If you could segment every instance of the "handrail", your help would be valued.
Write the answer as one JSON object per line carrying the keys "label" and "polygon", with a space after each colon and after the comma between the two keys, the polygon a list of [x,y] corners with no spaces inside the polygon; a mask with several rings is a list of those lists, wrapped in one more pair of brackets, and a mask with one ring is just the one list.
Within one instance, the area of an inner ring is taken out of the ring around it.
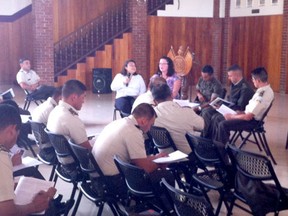
{"label": "handrail", "polygon": [[[95,51],[103,48],[105,44],[112,43],[113,39],[120,37],[123,33],[131,31],[132,27],[131,26],[129,8],[127,1],[125,1],[122,5],[114,7],[113,8],[94,20],[80,27],[75,31],[71,33],[63,38],[58,42],[54,44],[54,77],[56,80],[58,76],[63,74],[70,68],[74,66],[79,62],[83,61],[87,56],[92,55]],[[173,0],[148,0],[148,15],[152,15],[156,11],[160,9],[164,9],[164,5],[173,3]]]}
{"label": "handrail", "polygon": [[54,77],[61,75],[78,62],[84,59],[91,54],[97,50],[101,49],[104,45],[112,41],[116,38],[121,36],[122,34],[131,30],[131,25],[127,3],[125,3],[120,6],[115,7],[110,10],[106,12],[101,16],[81,27],[76,30],[62,39],[54,45]]}
{"label": "handrail", "polygon": [[148,15],[157,15],[157,10],[164,9],[165,9],[165,5],[169,4],[173,4],[174,1],[172,0],[149,0],[148,3],[148,7],[147,12],[148,10]]}

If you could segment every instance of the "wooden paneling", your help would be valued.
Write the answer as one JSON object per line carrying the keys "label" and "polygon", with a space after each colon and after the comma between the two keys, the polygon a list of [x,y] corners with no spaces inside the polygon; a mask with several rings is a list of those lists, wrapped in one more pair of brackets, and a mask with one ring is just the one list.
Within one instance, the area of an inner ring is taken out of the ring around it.
{"label": "wooden paneling", "polygon": [[[13,22],[0,22],[0,51],[1,49],[0,56],[0,83],[11,84],[16,80],[16,75],[19,69],[19,58],[26,56],[32,59],[33,55],[32,38],[32,28],[31,19],[32,21],[31,13],[30,13]],[[33,68],[33,61],[32,66]]]}
{"label": "wooden paneling", "polygon": [[[172,45],[177,55],[178,49],[180,45],[183,45],[185,49],[188,45],[190,47],[190,51],[195,53],[195,62],[192,69],[192,76],[194,81],[193,84],[197,80],[200,75],[201,69],[203,65],[207,64],[211,64],[212,60],[212,41],[213,33],[212,31],[213,19],[205,18],[178,18],[156,17],[152,16],[154,17],[149,17],[149,37],[150,59],[150,77],[157,69],[160,56],[166,55]],[[190,80],[191,83],[191,77]]]}
{"label": "wooden paneling", "polygon": [[72,32],[76,29],[94,19],[105,12],[109,7],[113,7],[125,1],[123,0],[96,0],[98,1],[92,0],[64,0],[58,1],[60,0],[54,0],[54,42],[56,42],[63,37]]}
{"label": "wooden paneling", "polygon": [[247,79],[251,79],[250,71],[259,66],[263,66],[267,69],[269,76],[269,81],[274,91],[279,92],[280,80],[281,53],[282,49],[282,33],[283,17],[279,15],[280,16],[270,16],[250,17],[232,18],[229,28],[228,54],[227,58],[229,63],[232,64],[236,63],[242,66],[244,70]]}
{"label": "wooden paneling", "polygon": [[[269,81],[274,91],[279,92],[281,55],[282,45],[282,30],[283,18],[280,14],[279,16],[270,16],[248,17],[231,18],[228,36],[228,49],[227,56],[222,56],[227,59],[228,65],[237,63],[244,68],[246,79],[250,79],[250,71],[256,67],[263,66],[268,70],[269,76]],[[191,51],[195,53],[195,59],[190,77],[192,76],[192,83],[196,83],[203,65],[207,64],[211,64],[212,60],[213,47],[213,37],[215,37],[213,30],[214,21],[210,18],[176,18],[154,17],[149,17],[149,37],[150,59],[150,76],[157,70],[159,58],[163,55],[166,55],[172,45],[176,53],[180,45],[189,46]],[[218,62],[223,62],[220,58]],[[217,55],[221,58],[222,54]],[[225,73],[225,70],[219,73]]]}

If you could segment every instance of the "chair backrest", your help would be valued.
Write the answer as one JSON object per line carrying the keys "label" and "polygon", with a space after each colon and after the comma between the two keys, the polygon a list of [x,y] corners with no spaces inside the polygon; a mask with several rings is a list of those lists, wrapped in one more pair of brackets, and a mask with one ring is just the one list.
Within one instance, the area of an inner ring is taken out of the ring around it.
{"label": "chair backrest", "polygon": [[259,122],[259,125],[255,128],[258,128],[264,125],[264,121],[272,106],[274,101],[274,98],[264,113],[262,117]]}
{"label": "chair backrest", "polygon": [[281,189],[281,187],[280,183],[277,177],[273,167],[269,159],[266,157],[262,155],[250,152],[244,151],[236,147],[229,144],[227,149],[233,165],[234,165],[238,172],[242,173],[245,176],[253,180],[267,181],[270,180],[274,181],[277,187],[278,185]]}
{"label": "chair backrest", "polygon": [[130,192],[137,195],[152,195],[154,192],[152,184],[150,178],[149,174],[147,173],[142,169],[138,167],[128,163],[121,160],[119,156],[115,155],[114,157],[114,161],[120,173],[123,177]]}
{"label": "chair backrest", "polygon": [[69,144],[67,139],[63,135],[55,134],[51,132],[46,128],[45,127],[45,132],[47,133],[51,143],[54,148],[59,162],[64,165],[77,164],[79,164],[78,163],[77,159],[72,150]]}
{"label": "chair backrest", "polygon": [[216,163],[221,163],[220,159],[221,159],[217,148],[211,139],[201,138],[203,137],[196,136],[190,133],[186,133],[186,135],[185,136],[192,150],[192,151],[201,162],[207,165],[213,165]]}
{"label": "chair backrest", "polygon": [[52,146],[49,139],[48,135],[45,131],[44,128],[45,130],[46,125],[42,123],[37,122],[30,120],[29,121],[31,125],[31,128],[36,140],[36,141],[40,148],[48,147],[52,147]]}
{"label": "chair backrest", "polygon": [[171,149],[172,151],[176,151],[177,149],[175,144],[170,134],[167,129],[162,127],[152,126],[149,132],[153,140],[154,144],[158,149],[161,153],[161,150],[167,149]]}
{"label": "chair backrest", "polygon": [[104,176],[101,170],[93,156],[91,152],[87,149],[75,143],[70,139],[69,142],[71,148],[78,160],[80,164],[81,169],[84,173],[88,174],[91,178],[103,177]]}
{"label": "chair backrest", "polygon": [[179,190],[175,188],[168,184],[166,180],[163,178],[161,182],[161,185],[165,188],[165,192],[166,194],[168,199],[172,205],[174,209],[174,210],[178,216],[191,216],[189,215],[198,216],[214,216],[213,210],[211,205],[202,194],[189,194],[185,192]]}
{"label": "chair backrest", "polygon": [[[244,182],[241,181],[241,175],[236,179],[240,182],[239,188],[235,186],[235,192],[240,196],[244,195],[244,198],[252,210],[259,211],[259,207],[263,206],[263,211],[267,212],[275,212],[275,216],[281,210],[288,209],[288,202],[287,189],[284,191],[279,181],[272,165],[269,159],[262,155],[250,152],[244,151],[233,146],[229,144],[228,147],[228,152],[232,162],[234,169],[245,177]],[[250,189],[245,190],[246,186]],[[262,202],[265,202],[264,207]],[[250,194],[252,190],[254,193]],[[273,185],[270,183],[274,183]]]}

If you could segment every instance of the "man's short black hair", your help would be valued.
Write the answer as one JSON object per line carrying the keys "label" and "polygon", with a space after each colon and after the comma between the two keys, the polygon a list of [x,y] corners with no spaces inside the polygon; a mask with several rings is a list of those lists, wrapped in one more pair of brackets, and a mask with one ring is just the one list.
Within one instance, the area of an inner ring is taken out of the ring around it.
{"label": "man's short black hair", "polygon": [[156,85],[151,89],[152,95],[155,101],[165,101],[169,98],[171,97],[171,91],[169,86],[166,83],[162,84]]}
{"label": "man's short black hair", "polygon": [[29,61],[31,60],[27,57],[23,57],[19,59],[19,64],[22,64],[24,61],[29,60]]}
{"label": "man's short black hair", "polygon": [[144,117],[148,119],[152,119],[153,117],[157,117],[157,115],[154,109],[150,104],[146,103],[142,103],[135,107],[135,108],[132,113],[132,114],[136,119],[139,118]]}
{"label": "man's short black hair", "polygon": [[15,107],[8,104],[0,104],[0,130],[3,130],[10,125],[16,125],[16,127],[19,131],[20,130],[22,122],[21,119],[19,112],[19,110],[15,108]]}
{"label": "man's short black hair", "polygon": [[238,64],[234,64],[230,66],[227,70],[228,72],[231,71],[238,71],[236,70],[242,71],[242,69]]}
{"label": "man's short black hair", "polygon": [[268,81],[268,74],[265,68],[263,67],[258,67],[254,69],[251,73],[252,77],[257,80],[259,80],[264,83]]}
{"label": "man's short black hair", "polygon": [[212,75],[214,72],[214,70],[212,66],[210,65],[206,65],[202,68],[202,72],[205,73],[209,73],[207,74]]}
{"label": "man's short black hair", "polygon": [[80,81],[75,79],[71,79],[71,80],[66,81],[62,89],[62,94],[63,98],[67,98],[71,95],[73,94],[77,94],[78,96],[84,93],[87,89],[85,85],[81,82]]}

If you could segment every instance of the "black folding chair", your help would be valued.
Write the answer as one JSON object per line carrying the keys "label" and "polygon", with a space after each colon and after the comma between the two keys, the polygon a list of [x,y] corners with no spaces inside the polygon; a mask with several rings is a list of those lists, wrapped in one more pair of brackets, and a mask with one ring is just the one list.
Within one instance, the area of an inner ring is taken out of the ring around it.
{"label": "black folding chair", "polygon": [[200,191],[196,194],[187,193],[175,188],[168,184],[166,180],[163,178],[161,182],[162,187],[164,187],[168,199],[175,212],[178,216],[189,216],[193,215],[210,216],[214,216],[213,210],[211,205],[201,193]]}
{"label": "black folding chair", "polygon": [[[260,151],[262,151],[262,148],[263,148],[267,156],[270,157],[274,164],[277,165],[276,161],[273,156],[267,141],[266,136],[266,131],[264,127],[264,121],[273,104],[273,100],[263,115],[261,119],[259,122],[253,129],[249,130],[239,130],[235,131],[230,140],[230,143],[235,144],[238,138],[240,137],[242,141],[240,145],[239,146],[240,150],[247,142],[247,141],[251,142],[257,145]],[[244,137],[243,132],[247,132],[247,135],[245,136]],[[254,139],[249,139],[252,135]]]}
{"label": "black folding chair", "polygon": [[26,96],[25,98],[25,102],[23,108],[24,110],[28,110],[30,106],[31,102],[34,102],[37,106],[42,103],[43,103],[44,99],[37,99],[32,96],[34,95],[32,95],[26,90],[24,90]]}
{"label": "black folding chair", "polygon": [[146,173],[143,169],[123,161],[118,157],[120,156],[115,155],[114,157],[114,161],[120,173],[125,179],[126,184],[128,188],[129,195],[130,195],[132,199],[136,200],[136,204],[139,203],[145,203],[148,207],[149,208],[154,210],[160,214],[163,215],[170,215],[170,214],[166,208],[160,197],[160,194],[158,194],[153,186],[152,182],[148,173]]}
{"label": "black folding chair", "polygon": [[[76,215],[83,194],[88,199],[94,203],[99,208],[97,215],[100,216],[103,212],[104,204],[107,203],[113,213],[113,215],[118,216],[118,215],[123,216],[128,214],[122,211],[119,207],[118,202],[120,198],[116,196],[111,192],[111,188],[108,188],[105,181],[105,177],[102,172],[93,156],[89,150],[81,146],[76,144],[72,140],[68,140],[72,150],[79,161],[82,172],[88,176],[90,181],[87,180],[82,182],[79,186],[79,193],[72,215]],[[98,187],[102,187],[99,192],[95,187],[92,186],[96,183]]]}
{"label": "black folding chair", "polygon": [[[223,200],[228,210],[228,203],[225,199],[225,195],[228,194],[233,186],[233,177],[229,171],[228,166],[225,162],[225,158],[220,153],[218,149],[221,146],[220,142],[218,147],[214,144],[212,140],[204,138],[187,133],[186,138],[193,152],[201,164],[202,163],[205,167],[204,172],[199,172],[193,175],[193,179],[202,191],[205,197],[209,200],[207,193],[207,189],[212,190],[216,190],[220,195],[218,204],[215,212],[215,216],[219,214]],[[224,144],[223,147],[224,150]]]}
{"label": "black folding chair", "polygon": [[[58,164],[55,170],[55,175],[54,180],[56,185],[57,177],[61,178],[65,182],[73,184],[72,193],[71,191],[70,200],[74,202],[75,193],[76,195],[77,186],[79,182],[85,181],[85,176],[82,172],[78,161],[71,148],[67,140],[63,135],[55,134],[51,132],[46,128],[45,127],[45,132],[47,133],[51,143],[55,150],[56,155],[59,163]],[[65,213],[67,215],[70,209]]]}
{"label": "black folding chair", "polygon": [[31,127],[33,133],[36,140],[36,144],[39,146],[40,150],[38,154],[37,153],[37,158],[42,162],[47,165],[53,166],[52,167],[49,179],[49,181],[52,181],[54,176],[56,167],[58,163],[58,162],[55,151],[53,147],[50,142],[50,140],[47,134],[44,129],[45,129],[46,125],[42,123],[34,122],[36,121],[29,120]]}
{"label": "black folding chair", "polygon": [[166,128],[154,126],[152,126],[149,132],[149,133],[151,136],[155,146],[158,150],[158,152],[160,152],[164,150],[171,152],[176,151],[177,149],[175,144],[169,132]]}
{"label": "black folding chair", "polygon": [[[228,152],[231,159],[232,163],[238,174],[245,178],[244,188],[248,187],[248,183],[250,188],[246,190],[242,188],[239,188],[236,183],[235,189],[228,214],[231,216],[234,205],[240,207],[241,209],[254,215],[258,215],[258,212],[255,212],[255,203],[257,203],[259,212],[259,208],[264,211],[261,215],[266,214],[273,211],[275,215],[279,215],[279,211],[283,210],[288,209],[288,190],[282,187],[279,181],[271,163],[269,159],[265,156],[241,150],[232,145],[228,145]],[[236,198],[239,200],[250,206],[251,210],[248,209],[235,203]],[[250,193],[252,189],[254,192]],[[266,192],[270,191],[270,193]]]}

